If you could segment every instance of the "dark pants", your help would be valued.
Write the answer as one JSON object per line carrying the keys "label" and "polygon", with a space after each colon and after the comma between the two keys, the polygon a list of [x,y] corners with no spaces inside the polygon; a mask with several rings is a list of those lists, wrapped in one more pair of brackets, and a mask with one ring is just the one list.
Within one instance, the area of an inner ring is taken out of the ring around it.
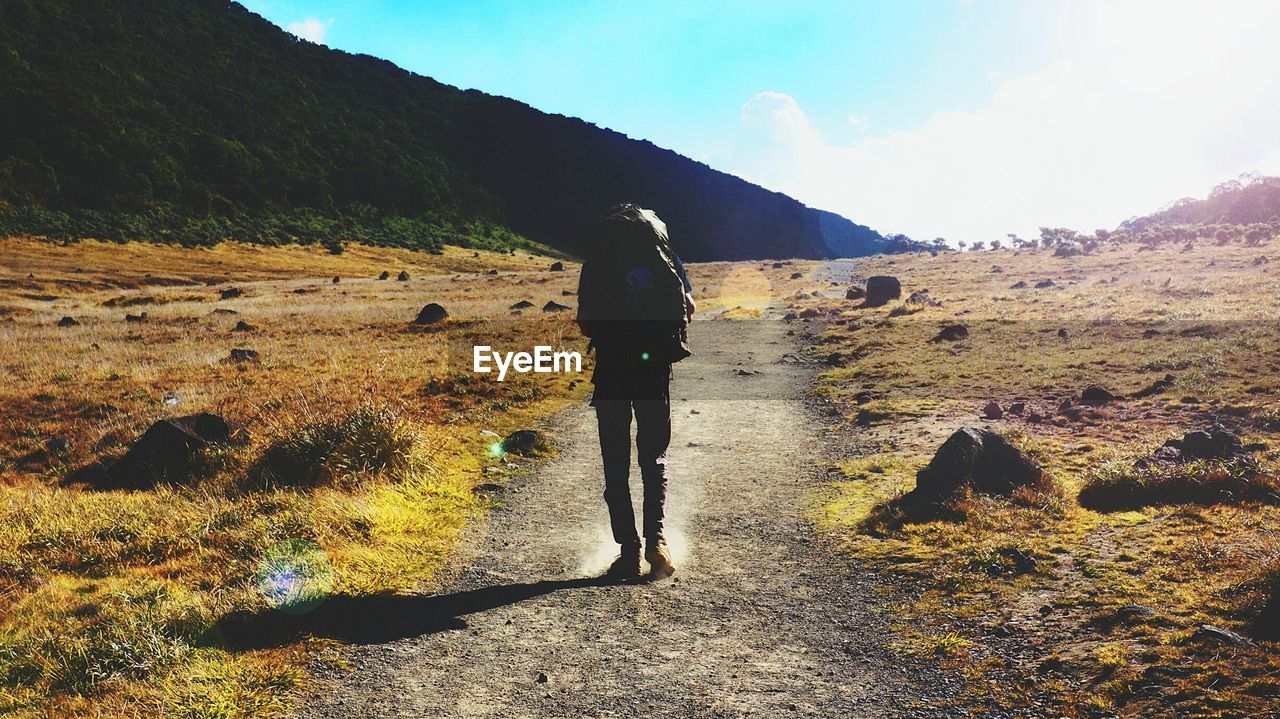
{"label": "dark pants", "polygon": [[636,420],[636,449],[643,487],[643,536],[648,544],[662,539],[667,485],[666,468],[666,454],[671,437],[670,384],[667,376],[633,384],[620,398],[604,398],[598,393],[593,403],[596,409],[605,481],[604,497],[609,510],[614,540],[622,546],[638,546],[640,541],[637,531],[629,484],[631,460],[631,424],[633,412]]}

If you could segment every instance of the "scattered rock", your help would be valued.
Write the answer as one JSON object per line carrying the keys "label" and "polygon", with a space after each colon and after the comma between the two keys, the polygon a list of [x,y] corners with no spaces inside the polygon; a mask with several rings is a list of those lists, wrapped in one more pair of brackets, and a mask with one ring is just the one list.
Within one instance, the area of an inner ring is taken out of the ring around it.
{"label": "scattered rock", "polygon": [[231,437],[231,427],[221,416],[206,413],[157,421],[143,434],[120,459],[105,468],[99,464],[90,465],[69,476],[68,482],[86,482],[102,488],[148,489],[163,483],[181,484],[191,480],[198,455],[212,445],[228,443]]}
{"label": "scattered rock", "polygon": [[522,300],[518,302],[511,305],[510,309],[525,309],[535,307],[534,303],[527,300]]}
{"label": "scattered rock", "polygon": [[447,318],[448,314],[442,305],[433,302],[426,305],[422,308],[414,320],[412,324],[421,325],[429,325],[438,323]]}
{"label": "scattered rock", "polygon": [[148,319],[149,315],[146,311],[139,314],[125,314],[125,321],[129,323],[139,323],[144,322]]}
{"label": "scattered rock", "polygon": [[232,362],[255,363],[260,363],[260,356],[257,350],[242,348],[236,348],[231,350],[229,358]]}
{"label": "scattered rock", "polygon": [[1094,405],[1100,405],[1107,404],[1118,399],[1118,397],[1104,388],[1098,385],[1090,385],[1081,392],[1081,399],[1083,403]]}
{"label": "scattered rock", "polygon": [[990,420],[998,420],[1002,418],[1004,414],[1004,410],[999,403],[999,402],[993,399],[987,403],[983,411],[983,418]]}
{"label": "scattered rock", "polygon": [[486,272],[487,275],[498,275],[499,273],[500,272],[496,269],[491,269]]}
{"label": "scattered rock", "polygon": [[1060,328],[1057,332],[1057,337],[1064,339],[1068,339],[1069,335],[1068,331],[1064,328]]}
{"label": "scattered rock", "polygon": [[1026,281],[1021,280],[1010,286],[1010,289],[1023,289],[1029,286]]}
{"label": "scattered rock", "polygon": [[801,279],[805,275],[801,272],[795,272],[790,275],[791,280]]}
{"label": "scattered rock", "polygon": [[1148,329],[1143,331],[1142,337],[1145,339],[1150,339],[1160,335],[1161,333],[1160,331],[1153,329]]}
{"label": "scattered rock", "polygon": [[548,301],[542,308],[542,312],[555,312],[566,311],[572,309],[571,307],[554,301]]}
{"label": "scattered rock", "polygon": [[802,319],[811,319],[820,316],[821,312],[816,308],[806,308],[799,313],[799,317]]}
{"label": "scattered rock", "polygon": [[866,294],[865,288],[860,285],[853,285],[848,288],[845,296],[847,300],[856,300],[865,298]]}
{"label": "scattered rock", "polygon": [[1249,647],[1254,646],[1253,642],[1238,633],[1208,624],[1200,624],[1192,635],[1193,640],[1209,643],[1213,643],[1238,647]]}
{"label": "scattered rock", "polygon": [[341,280],[339,276],[334,276],[332,279],[332,284],[339,284]]}
{"label": "scattered rock", "polygon": [[235,310],[223,308],[216,308],[210,313],[213,315],[235,315],[240,313]]}
{"label": "scattered rock", "polygon": [[1049,279],[1045,279],[1038,282],[1033,286],[1037,289],[1042,289],[1051,288],[1057,285],[1053,280]]}
{"label": "scattered rock", "polygon": [[1015,401],[1009,406],[1008,411],[1009,414],[1017,415],[1021,415],[1025,412],[1026,404],[1024,401]]}
{"label": "scattered rock", "polygon": [[552,263],[548,271],[557,272],[561,272],[565,271],[565,267],[563,262],[557,261]]}
{"label": "scattered rock", "polygon": [[1120,607],[1114,610],[1097,615],[1089,622],[1092,626],[1106,631],[1110,631],[1120,626],[1143,622],[1155,617],[1155,611],[1147,606],[1132,603]]}
{"label": "scattered rock", "polygon": [[917,486],[907,497],[931,501],[949,496],[962,487],[968,487],[982,493],[1005,496],[1017,488],[1039,484],[1045,478],[1043,469],[999,434],[986,429],[966,427],[955,432],[939,449],[928,465],[917,473]]}
{"label": "scattered rock", "polygon": [[969,332],[966,326],[961,324],[955,324],[942,327],[938,334],[930,342],[957,341],[969,338]]}
{"label": "scattered rock", "polygon": [[845,358],[843,354],[839,352],[833,352],[827,356],[824,362],[827,366],[841,366],[844,364]]}
{"label": "scattered rock", "polygon": [[989,575],[1000,577],[1018,576],[1030,573],[1036,570],[1038,563],[1034,556],[1022,549],[1015,547],[1001,547],[995,552],[994,561],[987,563],[986,570]]}
{"label": "scattered rock", "polygon": [[788,312],[784,314],[782,319],[785,321],[792,321],[798,318],[797,313],[793,312]]}
{"label": "scattered rock", "polygon": [[1082,255],[1084,253],[1080,246],[1073,243],[1069,244],[1063,244],[1058,246],[1054,253],[1054,257],[1073,257]]}
{"label": "scattered rock", "polygon": [[572,290],[562,290],[561,293],[562,296],[572,296],[576,295],[576,292]]}
{"label": "scattered rock", "polygon": [[384,271],[380,273],[377,279],[380,281],[384,281],[389,279],[390,275],[389,271]]}
{"label": "scattered rock", "polygon": [[410,277],[407,271],[401,271],[397,276],[397,281],[404,282],[409,281]]}
{"label": "scattered rock", "polygon": [[896,277],[890,276],[873,276],[867,279],[866,294],[863,307],[875,307],[882,306],[895,299],[899,299],[902,293],[900,281]]}
{"label": "scattered rock", "polygon": [[549,679],[548,675],[544,672],[539,672],[535,678],[535,683],[548,683]]}
{"label": "scattered rock", "polygon": [[906,301],[907,304],[923,307],[942,307],[942,302],[932,298],[927,289],[912,292],[908,297]]}
{"label": "scattered rock", "polygon": [[1138,467],[1145,467],[1155,463],[1182,463],[1195,460],[1239,463],[1245,470],[1257,470],[1257,460],[1243,444],[1237,435],[1218,423],[1205,430],[1198,430],[1186,433],[1182,439],[1170,439],[1146,457],[1139,459],[1134,465]]}
{"label": "scattered rock", "polygon": [[1229,459],[1239,455],[1246,454],[1242,443],[1238,436],[1218,424],[1207,430],[1198,430],[1187,433],[1182,439],[1180,448],[1184,456],[1202,459]]}
{"label": "scattered rock", "polygon": [[510,453],[522,456],[532,456],[548,452],[550,446],[544,434],[538,430],[524,429],[512,432],[503,439],[501,447],[504,452]]}
{"label": "scattered rock", "polygon": [[1256,266],[1264,265],[1269,263],[1269,259],[1266,255],[1262,255],[1255,258],[1252,264]]}
{"label": "scattered rock", "polygon": [[63,316],[57,323],[57,327],[71,327],[80,325],[80,322],[74,318],[69,316]]}
{"label": "scattered rock", "polygon": [[1150,385],[1132,394],[1133,398],[1143,398],[1162,393],[1172,388],[1176,382],[1176,378],[1171,374],[1166,374],[1163,378],[1154,382]]}
{"label": "scattered rock", "polygon": [[236,287],[233,287],[222,290],[220,293],[220,298],[224,300],[239,298],[244,296],[244,291]]}
{"label": "scattered rock", "polygon": [[232,331],[237,332],[248,332],[253,331],[257,328],[242,319],[234,326]]}

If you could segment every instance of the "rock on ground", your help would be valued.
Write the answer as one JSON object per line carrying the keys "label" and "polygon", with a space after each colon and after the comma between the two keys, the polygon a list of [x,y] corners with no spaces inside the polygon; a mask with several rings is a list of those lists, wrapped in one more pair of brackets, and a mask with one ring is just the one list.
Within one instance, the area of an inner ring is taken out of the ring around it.
{"label": "rock on ground", "polygon": [[1037,485],[1044,477],[1043,469],[999,434],[982,428],[965,427],[958,430],[941,446],[928,465],[917,473],[917,488],[910,493],[916,499],[944,498],[965,487],[990,495],[1007,495],[1017,488]]}

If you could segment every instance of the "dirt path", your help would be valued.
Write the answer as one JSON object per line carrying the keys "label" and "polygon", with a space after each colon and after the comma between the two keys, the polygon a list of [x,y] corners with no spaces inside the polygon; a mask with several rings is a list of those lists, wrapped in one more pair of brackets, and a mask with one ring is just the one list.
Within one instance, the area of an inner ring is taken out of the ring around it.
{"label": "dirt path", "polygon": [[930,716],[931,697],[945,692],[945,679],[909,666],[882,648],[887,635],[876,614],[873,581],[820,546],[803,519],[804,492],[834,450],[828,426],[803,400],[813,368],[783,357],[798,352],[782,321],[710,321],[694,323],[695,357],[677,367],[670,486],[670,537],[680,569],[673,581],[610,586],[584,578],[602,570],[615,552],[608,535],[593,415],[587,406],[570,409],[552,427],[562,456],[506,486],[471,565],[444,591],[405,610],[419,615],[391,636],[372,636],[350,651],[351,667],[330,677],[333,683],[307,702],[303,717],[741,717],[745,716],[900,717]]}

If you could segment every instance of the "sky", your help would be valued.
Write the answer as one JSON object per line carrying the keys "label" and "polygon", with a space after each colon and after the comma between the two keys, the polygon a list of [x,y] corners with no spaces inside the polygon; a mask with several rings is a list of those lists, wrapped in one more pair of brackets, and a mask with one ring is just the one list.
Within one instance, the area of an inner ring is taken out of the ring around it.
{"label": "sky", "polygon": [[656,144],[888,233],[971,242],[1003,238],[1007,232],[1034,238],[1040,226],[1064,226],[1089,231],[1153,211],[1183,196],[1205,196],[1213,186],[1247,172],[1280,174],[1280,45],[1273,38],[1280,21],[1280,2],[1265,0],[920,0],[870,1],[651,0],[647,2],[332,0],[243,0],[248,8],[301,37],[346,51],[372,54],[451,85],[512,97],[545,111],[574,116]]}

